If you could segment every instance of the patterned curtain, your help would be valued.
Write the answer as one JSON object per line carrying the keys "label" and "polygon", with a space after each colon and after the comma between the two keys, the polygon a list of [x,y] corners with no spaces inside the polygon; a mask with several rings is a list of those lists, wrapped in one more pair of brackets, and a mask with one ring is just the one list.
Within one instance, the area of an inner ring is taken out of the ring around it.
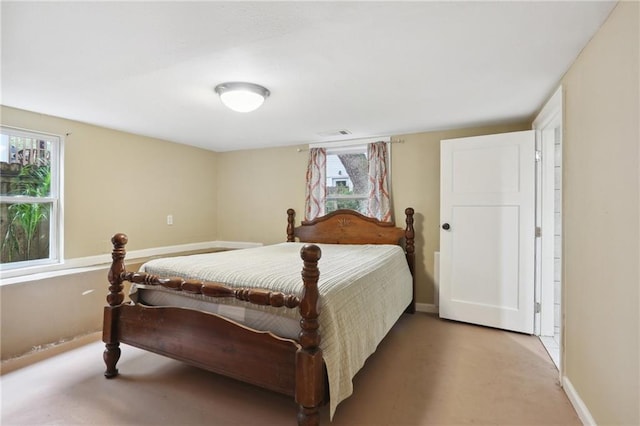
{"label": "patterned curtain", "polygon": [[311,220],[316,218],[325,214],[326,192],[326,148],[311,148],[309,152],[309,161],[306,176],[305,214],[305,220]]}
{"label": "patterned curtain", "polygon": [[389,222],[391,221],[390,191],[388,177],[388,166],[387,143],[383,142],[368,143],[369,183],[369,194],[367,214],[368,216],[377,218],[379,220]]}

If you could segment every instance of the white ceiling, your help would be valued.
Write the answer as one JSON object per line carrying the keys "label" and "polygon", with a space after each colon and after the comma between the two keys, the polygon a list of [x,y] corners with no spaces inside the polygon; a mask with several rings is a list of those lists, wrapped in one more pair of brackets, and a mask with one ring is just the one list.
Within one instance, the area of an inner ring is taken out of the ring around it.
{"label": "white ceiling", "polygon": [[[555,89],[559,80],[614,7],[615,2],[391,2],[1,2],[1,104],[218,151],[292,145],[341,138],[319,134],[345,129],[353,133],[341,139],[389,135],[517,121],[531,118]],[[272,94],[258,111],[242,114],[225,109],[212,88],[225,81],[250,81],[269,88]]]}

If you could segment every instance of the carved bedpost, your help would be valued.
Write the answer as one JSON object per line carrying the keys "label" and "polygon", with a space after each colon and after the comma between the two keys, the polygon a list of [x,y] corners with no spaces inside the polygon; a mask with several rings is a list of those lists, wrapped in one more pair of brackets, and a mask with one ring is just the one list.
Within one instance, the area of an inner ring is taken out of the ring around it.
{"label": "carved bedpost", "polygon": [[411,303],[405,312],[409,313],[415,313],[416,294],[415,271],[415,233],[413,225],[414,221],[413,214],[414,216],[414,209],[410,207],[405,209],[406,220],[405,239],[405,248],[407,261],[412,275],[413,294]]}
{"label": "carved bedpost", "polygon": [[321,338],[319,331],[319,295],[318,286],[319,270],[317,264],[321,256],[321,250],[317,245],[307,244],[301,248],[301,257],[304,262],[302,273],[304,288],[299,308],[301,316],[301,331],[299,335],[299,342],[301,347],[296,354],[296,383],[295,398],[299,406],[298,425],[311,426],[319,424],[319,407],[323,400],[324,394],[324,381],[322,352],[319,346]]}
{"label": "carved bedpost", "polygon": [[103,354],[103,358],[106,365],[105,377],[110,378],[117,376],[118,372],[116,365],[120,357],[121,351],[119,345],[117,329],[117,317],[120,312],[118,308],[124,300],[123,285],[123,280],[122,275],[125,270],[125,265],[124,260],[126,253],[125,246],[128,241],[127,235],[119,233],[114,235],[111,241],[113,245],[112,258],[112,264],[108,274],[108,279],[110,283],[107,301],[109,305],[104,308],[103,341],[105,344],[106,348]]}
{"label": "carved bedpost", "polygon": [[295,242],[294,227],[295,213],[294,209],[290,208],[287,211],[287,242]]}

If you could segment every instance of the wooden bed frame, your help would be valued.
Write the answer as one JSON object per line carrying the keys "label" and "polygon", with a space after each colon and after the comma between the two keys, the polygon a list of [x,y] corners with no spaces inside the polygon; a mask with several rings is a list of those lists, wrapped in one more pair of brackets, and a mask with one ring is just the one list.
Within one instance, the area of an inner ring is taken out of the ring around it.
{"label": "wooden bed frame", "polygon": [[[103,341],[107,345],[103,356],[106,366],[105,376],[110,379],[118,375],[116,365],[121,354],[120,343],[124,343],[185,362],[198,367],[294,397],[299,406],[298,425],[317,425],[319,421],[319,407],[328,400],[328,385],[320,345],[318,301],[319,297],[318,287],[320,248],[313,244],[305,244],[301,250],[303,291],[301,295],[276,293],[265,290],[231,288],[219,283],[177,278],[163,278],[149,274],[126,271],[124,262],[127,239],[126,234],[115,234],[112,239],[113,246],[112,263],[108,276],[109,284],[108,305],[104,309]],[[176,290],[216,297],[232,297],[255,304],[299,309],[301,330],[297,340],[283,338],[237,324],[218,315],[177,307],[152,307],[141,304],[124,303],[123,281],[162,286]],[[299,227],[294,226],[294,209],[288,209],[287,241],[291,242],[298,238],[300,242],[343,244],[401,244],[403,239],[408,264],[413,277],[415,261],[414,250],[413,208],[406,208],[406,229],[397,228],[393,223],[379,221],[349,210],[339,210],[311,221],[303,221]],[[413,282],[413,299],[406,312],[415,313],[415,276]]]}

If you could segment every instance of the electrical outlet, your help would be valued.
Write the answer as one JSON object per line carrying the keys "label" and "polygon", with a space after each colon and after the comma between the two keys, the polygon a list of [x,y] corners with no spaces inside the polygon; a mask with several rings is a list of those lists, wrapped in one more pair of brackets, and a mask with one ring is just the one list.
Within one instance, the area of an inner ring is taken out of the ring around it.
{"label": "electrical outlet", "polygon": [[169,214],[168,216],[167,214],[167,225],[173,225],[173,215]]}

